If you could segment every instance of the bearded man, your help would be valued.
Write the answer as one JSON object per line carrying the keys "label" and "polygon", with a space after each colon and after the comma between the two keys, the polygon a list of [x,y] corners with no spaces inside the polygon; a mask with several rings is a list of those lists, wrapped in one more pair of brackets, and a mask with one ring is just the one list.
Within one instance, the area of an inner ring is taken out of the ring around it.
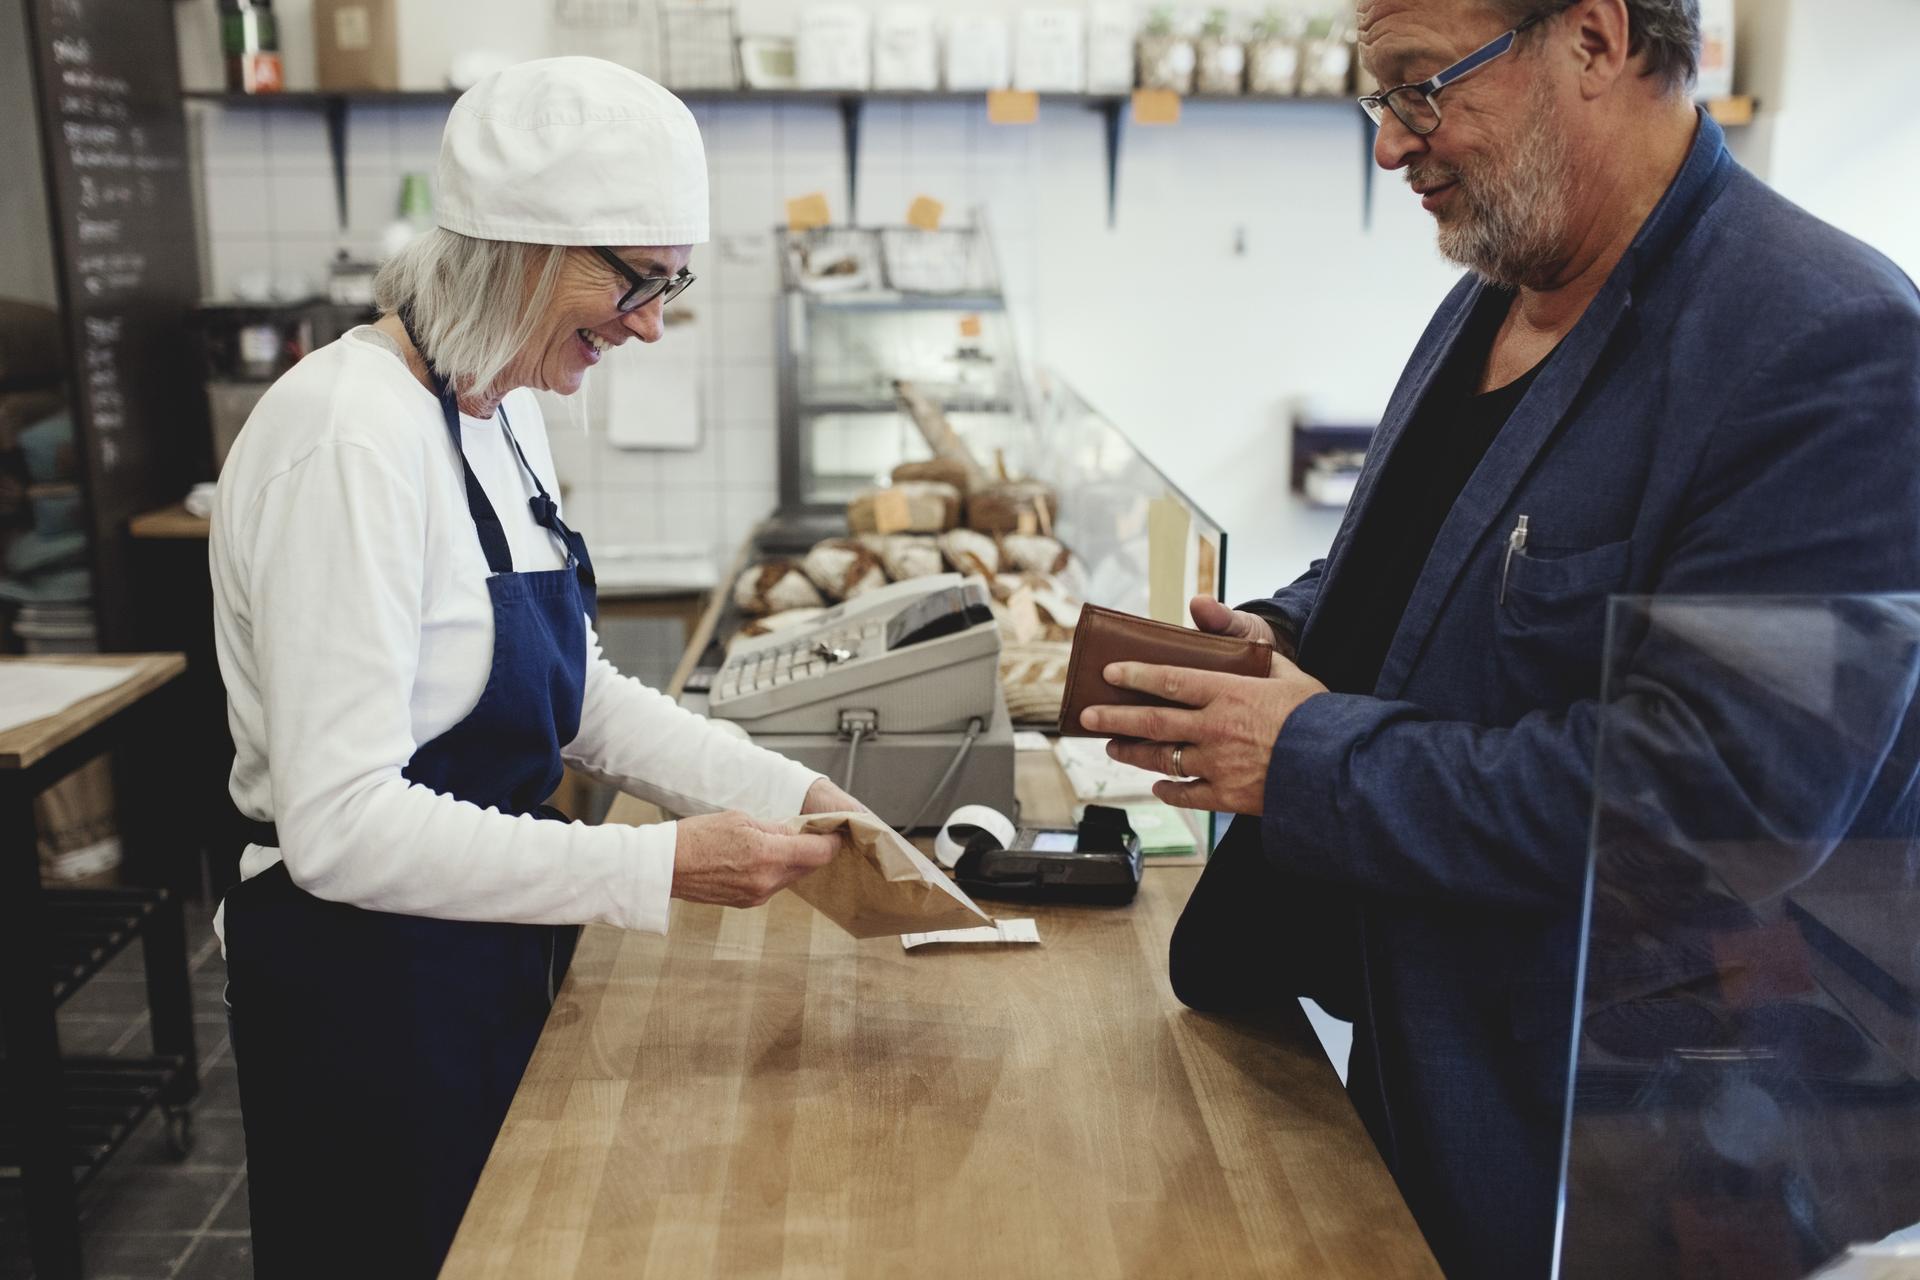
{"label": "bearded man", "polygon": [[1106,673],[1115,684],[1169,698],[1178,708],[1096,708],[1084,717],[1118,759],[1183,779],[1156,788],[1165,801],[1242,815],[1214,856],[1172,940],[1172,980],[1182,1000],[1202,1010],[1254,1014],[1307,995],[1356,1024],[1348,1090],[1440,1262],[1453,1277],[1547,1277],[1551,1268],[1608,596],[1616,594],[1840,594],[1920,590],[1920,294],[1890,262],[1788,203],[1731,160],[1718,127],[1689,101],[1699,39],[1698,0],[1369,0],[1358,7],[1363,61],[1387,90],[1361,103],[1378,122],[1377,163],[1401,172],[1436,222],[1441,250],[1470,271],[1437,311],[1386,410],[1350,509],[1327,558],[1271,598],[1234,611],[1196,599],[1201,627],[1276,642],[1271,678],[1235,678],[1121,662]]}

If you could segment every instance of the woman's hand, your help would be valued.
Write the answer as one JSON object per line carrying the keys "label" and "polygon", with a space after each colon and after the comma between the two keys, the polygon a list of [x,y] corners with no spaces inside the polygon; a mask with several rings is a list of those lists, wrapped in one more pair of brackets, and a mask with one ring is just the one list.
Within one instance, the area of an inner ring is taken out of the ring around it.
{"label": "woman's hand", "polygon": [[839,835],[793,834],[781,826],[760,822],[739,812],[722,812],[678,821],[671,896],[687,901],[733,907],[757,907],[799,879],[830,862],[841,843]]}
{"label": "woman's hand", "polygon": [[805,798],[801,812],[805,814],[855,812],[871,812],[865,805],[841,789],[825,777],[821,777],[812,785]]}

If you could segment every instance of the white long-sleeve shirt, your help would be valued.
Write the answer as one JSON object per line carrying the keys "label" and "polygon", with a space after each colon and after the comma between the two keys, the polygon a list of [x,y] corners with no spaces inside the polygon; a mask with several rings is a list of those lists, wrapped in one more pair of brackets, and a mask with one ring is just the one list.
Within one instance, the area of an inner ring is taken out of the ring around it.
{"label": "white long-sleeve shirt", "polygon": [[[210,547],[217,649],[236,754],[229,790],[242,813],[277,825],[281,848],[248,847],[240,861],[243,879],[284,860],[293,882],[319,897],[375,910],[443,918],[543,924],[600,922],[665,932],[677,827],[588,826],[503,815],[411,783],[401,774],[416,749],[467,717],[488,681],[494,639],[488,572],[440,405],[381,334],[361,328],[309,356],[270,388],[238,437],[220,476]],[[770,821],[795,815],[818,774],[724,733],[610,666],[590,627],[582,726],[563,752],[568,765],[684,816],[733,808]],[[463,418],[463,451],[505,526],[516,572],[559,569],[565,560],[556,538],[535,523],[526,501],[533,492],[496,418]],[[504,399],[507,420],[549,493],[558,493],[541,413],[532,394],[518,390]]]}

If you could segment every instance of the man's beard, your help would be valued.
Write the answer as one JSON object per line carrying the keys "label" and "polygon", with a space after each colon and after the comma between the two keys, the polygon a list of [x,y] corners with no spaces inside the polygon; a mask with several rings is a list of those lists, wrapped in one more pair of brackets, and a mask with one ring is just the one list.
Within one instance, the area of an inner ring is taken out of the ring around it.
{"label": "man's beard", "polygon": [[1437,164],[1413,165],[1407,180],[1424,186],[1435,180],[1457,181],[1455,207],[1438,218],[1438,247],[1446,259],[1475,272],[1492,285],[1513,289],[1547,283],[1566,257],[1564,242],[1572,169],[1569,151],[1549,94],[1543,88],[1533,95],[1530,124],[1522,130],[1512,153],[1505,159],[1480,160],[1465,168]]}

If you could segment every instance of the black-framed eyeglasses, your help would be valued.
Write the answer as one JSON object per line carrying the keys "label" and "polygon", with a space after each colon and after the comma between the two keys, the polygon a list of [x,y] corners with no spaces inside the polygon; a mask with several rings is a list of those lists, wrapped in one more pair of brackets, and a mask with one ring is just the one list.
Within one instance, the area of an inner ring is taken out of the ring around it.
{"label": "black-framed eyeglasses", "polygon": [[684,292],[697,279],[690,270],[683,268],[674,276],[641,276],[611,249],[603,246],[594,246],[593,251],[625,280],[629,287],[616,306],[621,314],[632,313],[659,297],[663,306]]}
{"label": "black-framed eyeglasses", "polygon": [[1520,35],[1537,24],[1564,11],[1568,6],[1564,3],[1532,17],[1425,81],[1396,87],[1377,94],[1360,97],[1359,104],[1375,125],[1383,125],[1388,110],[1407,128],[1420,137],[1430,134],[1440,126],[1443,118],[1436,98],[1441,91],[1481,70],[1514,49]]}

